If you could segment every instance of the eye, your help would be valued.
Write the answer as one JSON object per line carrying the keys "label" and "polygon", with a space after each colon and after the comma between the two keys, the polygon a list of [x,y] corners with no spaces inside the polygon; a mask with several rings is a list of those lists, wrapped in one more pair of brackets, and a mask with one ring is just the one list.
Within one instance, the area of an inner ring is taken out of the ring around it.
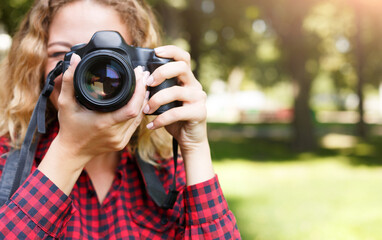
{"label": "eye", "polygon": [[48,57],[53,58],[63,58],[66,53],[67,52],[61,51],[56,51],[58,52],[54,52],[48,55]]}

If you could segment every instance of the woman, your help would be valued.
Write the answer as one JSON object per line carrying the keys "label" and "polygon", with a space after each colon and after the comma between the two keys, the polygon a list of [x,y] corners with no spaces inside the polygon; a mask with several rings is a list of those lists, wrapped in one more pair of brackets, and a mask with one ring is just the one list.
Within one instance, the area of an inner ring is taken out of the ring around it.
{"label": "woman", "polygon": [[[103,113],[88,110],[75,101],[73,86],[73,74],[80,60],[79,56],[74,54],[67,71],[55,80],[55,87],[50,99],[52,106],[48,114],[49,123],[47,133],[43,135],[39,143],[32,172],[25,182],[0,210],[0,239],[21,239],[59,238],[66,239],[171,239],[175,238],[236,239],[240,237],[233,214],[228,209],[212,167],[206,129],[205,94],[190,70],[190,58],[188,53],[174,46],[164,46],[155,49],[156,56],[175,60],[156,69],[151,75],[140,67],[135,68],[136,82],[135,92],[127,105],[113,112]],[[15,36],[12,47],[1,69],[1,102],[0,131],[1,170],[5,164],[6,154],[10,149],[19,147],[24,137],[31,114],[47,75],[70,48],[78,43],[87,43],[95,32],[103,30],[118,31],[129,45],[152,48],[158,46],[159,40],[155,19],[150,9],[143,1],[135,0],[37,0]],[[181,192],[173,209],[165,210],[157,207],[147,193],[135,156],[135,150],[147,161],[157,166],[156,172],[165,188],[169,188],[174,166],[169,159],[169,133],[178,141],[183,160],[178,168],[177,189]],[[165,80],[174,77],[178,79],[178,86],[162,90],[149,99],[145,86],[156,86]],[[144,115],[152,113],[160,106],[176,100],[183,102],[182,106],[167,111],[153,118]]]}

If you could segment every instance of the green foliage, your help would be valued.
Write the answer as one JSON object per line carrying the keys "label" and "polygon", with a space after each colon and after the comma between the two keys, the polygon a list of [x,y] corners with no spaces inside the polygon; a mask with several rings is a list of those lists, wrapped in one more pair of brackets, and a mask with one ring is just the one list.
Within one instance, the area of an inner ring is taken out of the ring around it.
{"label": "green foliage", "polygon": [[16,30],[17,29],[20,22],[29,8],[33,2],[34,1],[24,0],[3,0],[1,1],[0,2],[0,23],[3,23],[5,27],[5,30],[12,35],[13,35]]}
{"label": "green foliage", "polygon": [[[382,46],[379,42],[382,36],[382,30],[378,7],[378,3],[368,3],[360,4],[363,10],[361,23],[363,32],[357,33],[355,15],[359,8],[354,2],[342,0],[327,1],[323,0],[307,0],[295,7],[297,3],[283,0],[273,0],[269,1],[259,0],[254,1],[246,0],[233,1],[227,0],[200,0],[188,1],[182,0],[168,1],[148,0],[156,12],[164,28],[166,43],[176,43],[191,51],[194,60],[195,72],[206,87],[215,79],[227,80],[229,75],[234,68],[240,67],[245,73],[244,78],[254,82],[259,86],[270,87],[281,81],[293,79],[288,69],[288,63],[297,61],[301,54],[308,55],[305,64],[299,66],[314,80],[326,73],[334,84],[334,94],[353,92],[356,87],[356,63],[354,34],[362,34],[361,38],[365,57],[367,62],[364,66],[366,81],[375,85],[379,82],[381,71],[380,67]],[[0,2],[0,20],[10,33],[14,33],[21,18],[31,5],[32,1],[22,0],[5,0]],[[344,109],[342,97],[335,101],[338,109]],[[302,35],[295,34],[300,24],[303,29]],[[298,46],[291,45],[294,41]]]}

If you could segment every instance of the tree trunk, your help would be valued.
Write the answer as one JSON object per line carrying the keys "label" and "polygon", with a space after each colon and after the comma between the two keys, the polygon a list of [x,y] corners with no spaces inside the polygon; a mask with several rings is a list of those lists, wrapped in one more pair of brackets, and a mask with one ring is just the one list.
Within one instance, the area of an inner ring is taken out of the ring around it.
{"label": "tree trunk", "polygon": [[292,146],[297,152],[312,151],[316,149],[316,139],[312,114],[309,103],[310,99],[311,84],[311,80],[308,73],[306,71],[305,66],[308,59],[308,53],[302,27],[302,19],[297,19],[294,23],[294,28],[287,32],[286,32],[281,36],[286,55],[285,63],[286,69],[291,76],[294,90],[294,118],[292,124],[294,132]]}
{"label": "tree trunk", "polygon": [[[304,35],[303,30],[303,22],[313,3],[312,1],[300,1],[297,8],[290,0],[280,1],[262,0],[261,4],[271,21],[273,27],[280,38],[280,42],[284,57],[284,64],[285,70],[291,78],[294,89],[294,118],[292,123],[293,133],[292,145],[295,150],[300,152],[316,150],[316,139],[312,117],[312,113],[309,105],[311,85],[311,79],[305,68],[309,53],[309,48],[307,40]],[[295,3],[298,1],[291,1]]]}
{"label": "tree trunk", "polygon": [[294,76],[296,80],[294,82],[295,95],[294,108],[294,117],[292,125],[294,130],[293,147],[297,152],[311,151],[316,148],[316,140],[314,131],[314,127],[312,115],[312,112],[309,106],[310,95],[311,81],[303,74],[299,76]]}
{"label": "tree trunk", "polygon": [[202,40],[202,36],[203,18],[203,14],[201,11],[201,0],[194,0],[188,2],[189,6],[184,12],[185,20],[184,25],[186,30],[189,34],[189,37],[188,41],[190,45],[190,52],[191,56],[194,61],[194,65],[193,72],[196,78],[198,79],[199,67],[199,62],[201,53],[200,50],[200,41]]}
{"label": "tree trunk", "polygon": [[361,24],[362,16],[362,8],[358,7],[356,10],[356,25],[355,46],[356,64],[357,84],[357,93],[359,100],[358,110],[359,114],[359,120],[356,127],[356,135],[362,138],[367,138],[367,128],[366,124],[364,120],[364,98],[363,89],[365,80],[364,73],[364,62],[365,62],[362,42],[361,38],[362,34],[362,28]]}

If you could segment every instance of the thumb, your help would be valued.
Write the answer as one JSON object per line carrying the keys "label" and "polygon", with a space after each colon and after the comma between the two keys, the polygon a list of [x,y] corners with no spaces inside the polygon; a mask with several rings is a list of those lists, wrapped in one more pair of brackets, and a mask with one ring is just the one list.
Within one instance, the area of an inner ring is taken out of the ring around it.
{"label": "thumb", "polygon": [[68,68],[63,75],[62,80],[61,92],[60,95],[63,95],[67,97],[74,97],[73,78],[75,70],[77,66],[81,59],[77,54],[73,53],[71,58],[69,67]]}

